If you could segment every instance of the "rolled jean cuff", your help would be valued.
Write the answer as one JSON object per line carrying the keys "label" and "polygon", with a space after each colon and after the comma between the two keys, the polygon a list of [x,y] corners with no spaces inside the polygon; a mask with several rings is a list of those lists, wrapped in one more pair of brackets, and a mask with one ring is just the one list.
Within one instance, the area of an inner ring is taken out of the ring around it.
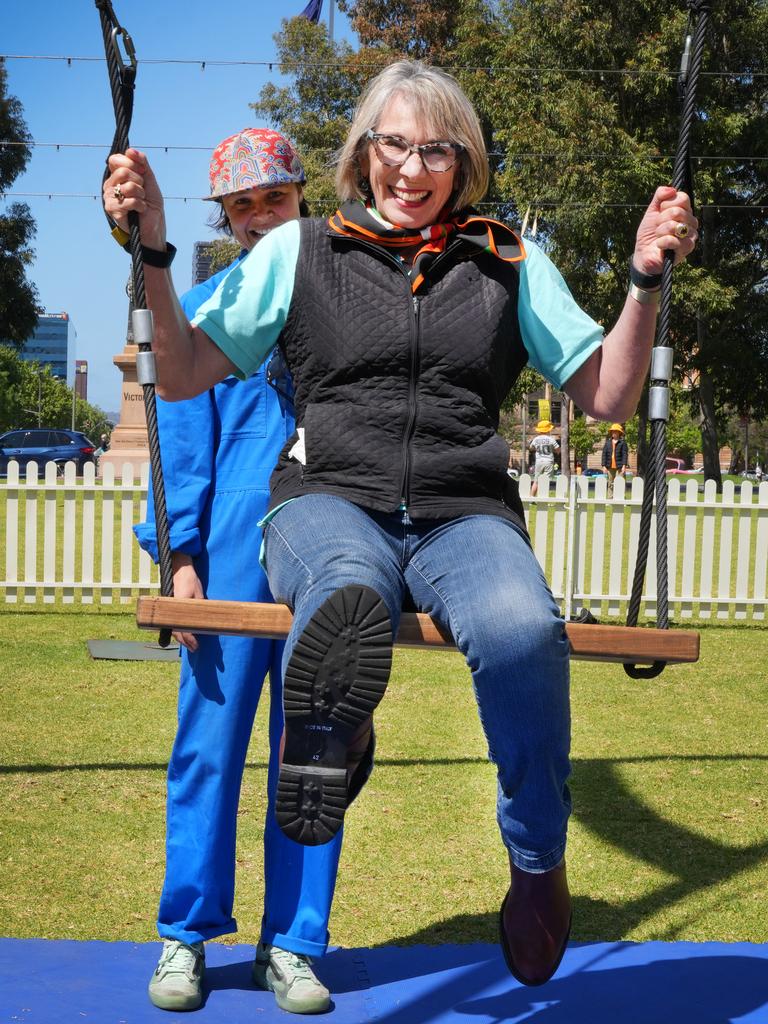
{"label": "rolled jean cuff", "polygon": [[558,866],[564,858],[567,843],[563,842],[554,850],[546,854],[535,856],[520,851],[512,847],[507,848],[512,863],[521,870],[531,873],[544,873]]}
{"label": "rolled jean cuff", "polygon": [[263,927],[261,935],[261,943],[270,944],[297,954],[320,958],[326,954],[328,945],[327,938],[324,943],[320,943],[277,932]]}

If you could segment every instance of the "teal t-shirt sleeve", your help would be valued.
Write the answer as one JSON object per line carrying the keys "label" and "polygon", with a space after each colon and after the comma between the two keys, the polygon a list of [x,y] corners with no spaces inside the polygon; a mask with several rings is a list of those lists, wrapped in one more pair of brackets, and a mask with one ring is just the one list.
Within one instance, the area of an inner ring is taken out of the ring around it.
{"label": "teal t-shirt sleeve", "polygon": [[201,306],[192,321],[214,342],[235,365],[241,378],[245,379],[257,369],[275,345],[286,321],[292,297],[300,238],[298,221],[291,221],[273,230],[260,241],[242,262],[225,277],[211,298]]}
{"label": "teal t-shirt sleeve", "polygon": [[584,312],[575,301],[559,271],[540,248],[530,241],[525,240],[526,258],[520,262],[520,282],[518,316],[522,337],[532,365],[559,389],[603,343],[604,329]]}

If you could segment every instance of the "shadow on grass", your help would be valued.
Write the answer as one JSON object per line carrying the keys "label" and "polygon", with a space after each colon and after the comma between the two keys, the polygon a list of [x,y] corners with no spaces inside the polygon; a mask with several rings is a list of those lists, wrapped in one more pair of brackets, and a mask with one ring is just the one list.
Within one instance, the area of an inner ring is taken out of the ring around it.
{"label": "shadow on grass", "polygon": [[[663,755],[614,759],[574,760],[574,777],[586,780],[577,788],[586,790],[595,785],[596,771],[602,775],[601,784],[609,786],[609,790],[622,790],[622,800],[626,799],[626,789],[612,770],[612,766],[664,762],[711,762],[768,761],[768,754],[700,755]],[[168,762],[103,762],[58,764],[45,763],[0,765],[0,774],[28,774],[73,771],[99,771],[104,770],[137,771],[167,770]],[[420,767],[470,765],[488,765],[488,759],[481,757],[457,757],[453,758],[376,758],[376,768],[383,769],[390,767]],[[266,769],[269,765],[263,761],[249,761],[244,768],[252,770]],[[589,817],[576,807],[576,816],[586,824],[590,824]],[[644,806],[632,795],[629,800],[638,807]],[[590,773],[585,776],[586,768]],[[607,777],[606,768],[611,777]]]}
{"label": "shadow on grass", "polygon": [[[585,940],[618,941],[659,912],[700,892],[713,888],[768,860],[768,841],[747,846],[732,846],[712,840],[662,816],[638,798],[618,772],[625,765],[659,762],[674,763],[768,761],[768,755],[686,755],[672,757],[666,756],[580,761],[574,763],[575,816],[580,823],[602,841],[670,877],[652,891],[618,904],[586,896],[574,898],[574,939]],[[390,940],[395,944],[434,944],[496,941],[498,933],[497,913],[472,915],[460,915]],[[681,926],[666,928],[663,939],[674,940]],[[707,799],[706,787],[702,784],[702,801]]]}
{"label": "shadow on grass", "polygon": [[[768,840],[745,847],[720,843],[662,816],[638,798],[621,774],[622,767],[662,762],[671,764],[767,762],[768,755],[696,755],[633,757],[622,759],[585,759],[574,762],[573,784],[576,820],[604,843],[663,873],[669,880],[633,899],[616,904],[580,895],[574,900],[575,939],[619,940],[661,911],[698,893],[711,889],[768,860]],[[496,914],[461,915],[391,940],[396,944],[435,944],[496,941],[497,923]],[[107,762],[88,764],[41,764],[0,766],[0,775],[100,771],[167,771],[165,762],[143,763]],[[381,771],[389,767],[483,765],[484,758],[464,757],[460,758],[381,759],[377,764]],[[674,939],[683,925],[666,928],[663,938]],[[266,762],[249,762],[248,768],[266,769]],[[703,782],[700,789],[701,801],[708,800],[708,790]]]}
{"label": "shadow on grass", "polygon": [[[41,774],[58,772],[75,771],[167,771],[168,762],[143,763],[117,762],[104,762],[102,763],[81,763],[59,764],[40,763],[34,764],[0,765],[0,775],[17,774]],[[487,759],[479,757],[433,759],[425,758],[399,759],[376,759],[376,766],[382,769],[388,767],[415,767],[470,765],[488,765]],[[245,768],[256,770],[268,768],[267,762],[261,761],[246,762]]]}

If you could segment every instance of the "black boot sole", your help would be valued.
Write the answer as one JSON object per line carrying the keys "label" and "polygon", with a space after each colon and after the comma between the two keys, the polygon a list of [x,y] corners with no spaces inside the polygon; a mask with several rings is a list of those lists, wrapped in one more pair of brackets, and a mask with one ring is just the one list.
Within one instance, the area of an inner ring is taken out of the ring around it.
{"label": "black boot sole", "polygon": [[347,781],[347,749],[357,729],[373,712],[384,695],[390,674],[392,655],[392,629],[387,607],[377,592],[363,585],[349,585],[335,592],[315,611],[294,647],[284,678],[285,747],[277,786],[276,813],[279,826],[291,840],[310,846],[328,843],[340,829],[349,800]]}

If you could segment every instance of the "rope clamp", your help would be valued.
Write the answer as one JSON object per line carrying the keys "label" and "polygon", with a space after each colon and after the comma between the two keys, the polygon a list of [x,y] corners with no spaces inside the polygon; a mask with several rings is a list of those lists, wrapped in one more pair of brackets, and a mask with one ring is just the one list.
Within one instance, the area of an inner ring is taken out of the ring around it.
{"label": "rope clamp", "polygon": [[154,353],[151,351],[138,351],[136,358],[136,362],[137,382],[143,386],[150,384],[155,385],[157,382],[157,375],[155,357]]}
{"label": "rope clamp", "polygon": [[648,417],[650,421],[659,420],[667,422],[669,419],[670,403],[670,389],[666,386],[651,386],[649,390]]}
{"label": "rope clamp", "polygon": [[650,376],[651,381],[664,381],[668,382],[672,379],[673,361],[673,348],[665,346],[657,346],[652,349]]}
{"label": "rope clamp", "polygon": [[154,338],[154,328],[152,311],[148,309],[136,308],[131,311],[131,318],[133,337],[136,344],[140,346],[143,345],[151,346]]}

